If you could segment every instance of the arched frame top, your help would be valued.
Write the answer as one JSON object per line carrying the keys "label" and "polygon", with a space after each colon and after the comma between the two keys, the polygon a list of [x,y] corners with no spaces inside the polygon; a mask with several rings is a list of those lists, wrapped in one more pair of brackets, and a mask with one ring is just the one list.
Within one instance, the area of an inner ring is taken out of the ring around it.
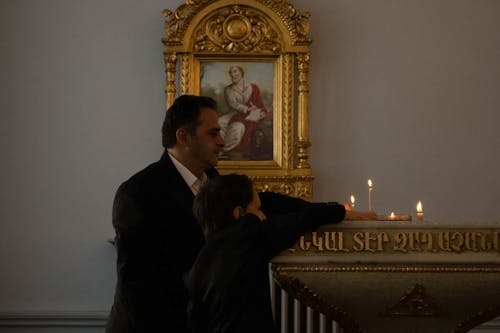
{"label": "arched frame top", "polygon": [[[311,41],[309,37],[309,13],[301,13],[285,0],[188,0],[174,11],[164,10],[165,21],[164,56],[166,68],[166,103],[167,109],[179,94],[201,94],[211,96],[218,102],[220,124],[227,143],[218,167],[222,174],[235,172],[248,174],[254,181],[256,188],[261,191],[272,191],[312,200],[312,175],[308,160],[309,135],[308,130],[308,86],[309,48]],[[238,68],[241,78],[233,77],[230,68]],[[234,90],[243,87],[243,93]],[[244,84],[236,87],[236,81]]]}
{"label": "arched frame top", "polygon": [[285,1],[231,0],[220,0],[218,1],[202,0],[200,1],[189,1],[184,5],[180,6],[174,13],[169,10],[164,10],[164,14],[166,18],[165,29],[167,33],[167,37],[163,39],[163,44],[170,46],[171,52],[192,52],[195,40],[192,37],[196,28],[208,17],[213,13],[222,8],[235,6],[253,8],[269,18],[272,24],[276,26],[279,31],[279,37],[282,42],[282,46],[281,53],[294,52],[308,52],[311,41],[308,36],[309,30],[309,13],[299,13],[293,6]]}

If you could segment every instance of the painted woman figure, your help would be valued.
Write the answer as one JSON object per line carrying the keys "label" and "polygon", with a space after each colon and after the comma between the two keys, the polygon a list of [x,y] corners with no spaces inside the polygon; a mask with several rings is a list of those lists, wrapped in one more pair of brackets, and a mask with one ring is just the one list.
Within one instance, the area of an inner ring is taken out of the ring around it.
{"label": "painted woman figure", "polygon": [[246,84],[244,80],[244,71],[242,67],[238,66],[230,66],[229,73],[232,83],[224,88],[224,93],[225,99],[230,111],[224,138],[226,143],[224,151],[234,153],[243,153],[247,152],[252,141],[252,137],[260,122],[268,114],[261,97],[259,87],[255,84]]}

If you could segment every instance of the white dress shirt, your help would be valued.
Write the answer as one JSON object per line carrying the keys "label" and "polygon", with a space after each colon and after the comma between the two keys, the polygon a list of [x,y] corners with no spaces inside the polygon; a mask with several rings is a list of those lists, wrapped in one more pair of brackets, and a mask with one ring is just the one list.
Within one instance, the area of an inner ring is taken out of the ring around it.
{"label": "white dress shirt", "polygon": [[195,196],[198,194],[201,187],[208,179],[208,178],[204,171],[201,178],[196,177],[193,173],[174,157],[172,154],[168,153],[169,156],[173,163],[175,167],[179,172],[184,180]]}

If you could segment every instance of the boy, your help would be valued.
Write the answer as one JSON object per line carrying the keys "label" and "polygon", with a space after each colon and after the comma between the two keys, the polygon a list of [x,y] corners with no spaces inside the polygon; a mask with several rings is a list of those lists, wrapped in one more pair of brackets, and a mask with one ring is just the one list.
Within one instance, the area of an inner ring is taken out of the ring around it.
{"label": "boy", "polygon": [[206,242],[185,280],[190,297],[188,312],[189,325],[192,332],[242,333],[249,332],[278,332],[273,320],[270,304],[268,269],[268,261],[284,250],[292,246],[302,234],[323,224],[343,221],[346,213],[344,206],[334,203],[311,203],[303,204],[306,208],[299,212],[275,216],[268,220],[261,210],[259,197],[247,176],[232,174],[211,179],[203,187],[195,200],[193,211],[203,230]]}

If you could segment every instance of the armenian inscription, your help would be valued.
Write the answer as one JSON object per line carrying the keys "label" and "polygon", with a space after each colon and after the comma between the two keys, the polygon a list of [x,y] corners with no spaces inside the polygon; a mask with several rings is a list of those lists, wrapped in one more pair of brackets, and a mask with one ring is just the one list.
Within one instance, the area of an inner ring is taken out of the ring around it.
{"label": "armenian inscription", "polygon": [[335,231],[313,232],[301,237],[299,241],[293,249],[302,251],[323,252],[367,252],[371,253],[384,252],[397,252],[401,253],[418,252],[429,252],[433,253],[446,252],[453,252],[457,253],[466,252],[500,252],[500,231],[478,231],[448,230],[446,231],[394,231],[390,232],[382,231],[358,231],[354,232],[346,231]]}

